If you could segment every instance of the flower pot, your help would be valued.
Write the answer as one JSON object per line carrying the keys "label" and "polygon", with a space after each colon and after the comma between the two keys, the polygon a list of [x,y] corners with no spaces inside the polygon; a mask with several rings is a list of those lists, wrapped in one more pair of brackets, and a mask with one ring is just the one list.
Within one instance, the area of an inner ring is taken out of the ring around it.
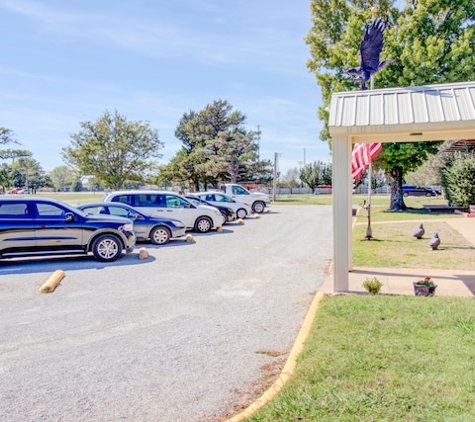
{"label": "flower pot", "polygon": [[414,292],[416,296],[434,296],[437,285],[428,286],[415,282],[413,283],[414,287]]}

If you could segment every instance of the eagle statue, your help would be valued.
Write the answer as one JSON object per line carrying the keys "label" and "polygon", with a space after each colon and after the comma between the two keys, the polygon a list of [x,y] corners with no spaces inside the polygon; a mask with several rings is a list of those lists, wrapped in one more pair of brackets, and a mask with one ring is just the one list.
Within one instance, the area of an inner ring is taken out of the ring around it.
{"label": "eagle statue", "polygon": [[360,65],[358,68],[352,68],[346,71],[345,73],[360,81],[360,90],[367,90],[366,83],[371,77],[373,75],[395,61],[391,59],[380,61],[380,56],[383,46],[383,33],[386,27],[384,22],[380,17],[378,20],[374,20],[371,26],[367,26],[365,32],[363,39],[360,45],[359,53]]}

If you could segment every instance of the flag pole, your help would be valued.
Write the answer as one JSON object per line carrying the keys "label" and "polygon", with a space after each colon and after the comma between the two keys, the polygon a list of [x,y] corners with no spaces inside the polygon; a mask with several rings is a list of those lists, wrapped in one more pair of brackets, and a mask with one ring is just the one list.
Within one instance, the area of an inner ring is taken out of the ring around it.
{"label": "flag pole", "polygon": [[374,237],[372,237],[371,218],[371,201],[372,179],[372,161],[371,158],[368,167],[368,175],[369,179],[368,186],[368,203],[367,207],[368,217],[368,223],[366,231],[366,235],[365,239],[370,240]]}
{"label": "flag pole", "polygon": [[[368,223],[366,231],[366,240],[370,240],[373,238],[372,234],[371,221],[371,202],[372,180],[372,158],[370,152],[369,156],[368,175],[369,180],[368,185],[368,203],[367,207],[368,215]],[[371,7],[372,19],[373,23],[376,18],[377,7]],[[373,90],[374,86],[374,75],[371,75],[370,80],[370,90]]]}

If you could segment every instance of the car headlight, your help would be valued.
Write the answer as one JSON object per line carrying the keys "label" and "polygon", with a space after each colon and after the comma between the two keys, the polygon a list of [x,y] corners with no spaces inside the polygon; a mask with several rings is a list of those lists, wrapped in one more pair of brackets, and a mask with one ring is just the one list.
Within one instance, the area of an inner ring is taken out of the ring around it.
{"label": "car headlight", "polygon": [[125,224],[119,228],[122,231],[133,231],[133,223],[129,223]]}
{"label": "car headlight", "polygon": [[230,208],[227,208],[227,212],[230,214],[234,213],[232,212],[234,211]]}
{"label": "car headlight", "polygon": [[175,227],[179,228],[183,228],[184,226],[184,224],[178,221],[177,222],[173,221],[171,222]]}

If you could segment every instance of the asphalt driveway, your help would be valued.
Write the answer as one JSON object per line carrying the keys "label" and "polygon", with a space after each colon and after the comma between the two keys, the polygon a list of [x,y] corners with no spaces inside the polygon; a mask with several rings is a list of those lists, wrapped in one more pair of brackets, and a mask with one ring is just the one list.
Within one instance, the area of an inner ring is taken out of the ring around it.
{"label": "asphalt driveway", "polygon": [[[225,226],[223,232],[195,236],[196,242],[174,241],[163,247],[148,245],[150,259],[138,260],[138,251],[111,264],[101,264],[90,258],[79,257],[31,261],[0,261],[0,420],[5,421],[217,421],[237,404],[253,396],[255,387],[277,359],[283,359],[290,350],[315,292],[323,284],[325,271],[332,255],[331,206],[272,206],[273,213]],[[57,269],[65,270],[66,276],[53,294],[41,294],[37,291],[47,278]]]}

